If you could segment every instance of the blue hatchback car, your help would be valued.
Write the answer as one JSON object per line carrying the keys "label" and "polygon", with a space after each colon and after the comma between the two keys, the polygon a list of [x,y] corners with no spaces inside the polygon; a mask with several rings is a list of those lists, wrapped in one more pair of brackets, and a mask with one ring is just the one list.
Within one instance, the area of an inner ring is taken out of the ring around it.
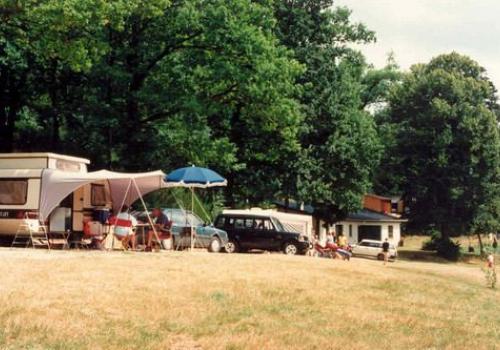
{"label": "blue hatchback car", "polygon": [[194,247],[207,249],[211,252],[218,252],[225,246],[228,241],[228,237],[227,232],[207,224],[194,213],[188,210],[184,210],[175,208],[167,208],[163,210],[164,214],[173,222],[172,229],[172,249],[180,250],[191,247],[191,227],[193,227],[194,232]]}

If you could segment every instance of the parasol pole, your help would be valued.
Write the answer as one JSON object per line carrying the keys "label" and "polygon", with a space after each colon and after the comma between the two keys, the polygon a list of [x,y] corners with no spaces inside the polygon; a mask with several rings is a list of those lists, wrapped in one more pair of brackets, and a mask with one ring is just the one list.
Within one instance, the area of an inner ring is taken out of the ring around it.
{"label": "parasol pole", "polygon": [[[193,251],[194,247],[194,235],[192,217],[191,219],[190,227],[191,229],[191,251]],[[192,185],[191,190],[191,203],[192,215],[194,215],[194,188]]]}

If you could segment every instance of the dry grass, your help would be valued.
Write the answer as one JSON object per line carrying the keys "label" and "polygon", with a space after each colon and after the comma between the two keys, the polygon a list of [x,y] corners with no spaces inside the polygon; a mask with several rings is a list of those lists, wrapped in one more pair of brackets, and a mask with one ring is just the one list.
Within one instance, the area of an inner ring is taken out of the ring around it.
{"label": "dry grass", "polygon": [[[421,235],[413,235],[409,236],[406,236],[404,240],[404,247],[401,247],[402,250],[419,250],[422,248],[422,244],[430,238],[429,236]],[[479,241],[476,234],[475,235],[467,236],[452,237],[451,239],[459,243],[464,251],[466,251],[469,245],[469,244],[475,248],[476,253],[479,253]],[[482,242],[485,247],[490,245],[487,235],[482,235]]]}
{"label": "dry grass", "polygon": [[[448,263],[445,259],[438,257],[435,252],[427,251],[422,250],[423,243],[429,240],[430,236],[416,235],[411,235],[404,238],[404,246],[398,248],[400,258],[408,260],[414,260],[431,262]],[[479,266],[484,265],[484,257],[481,257],[480,252],[480,245],[476,234],[469,236],[461,236],[452,238],[453,241],[460,243],[462,254],[459,260],[464,263]],[[496,256],[497,260],[500,260],[500,247],[493,251],[487,236],[488,235],[482,235],[483,246],[485,250],[492,251]],[[468,252],[469,245],[475,249],[473,253]]]}
{"label": "dry grass", "polygon": [[500,292],[485,288],[482,272],[476,267],[461,265],[419,263],[399,261],[384,268],[379,261],[356,259],[346,262],[304,257],[289,257],[277,254],[247,255],[232,255],[200,253],[120,253],[11,250],[0,250],[0,348],[5,349],[327,349],[495,349],[500,343]]}

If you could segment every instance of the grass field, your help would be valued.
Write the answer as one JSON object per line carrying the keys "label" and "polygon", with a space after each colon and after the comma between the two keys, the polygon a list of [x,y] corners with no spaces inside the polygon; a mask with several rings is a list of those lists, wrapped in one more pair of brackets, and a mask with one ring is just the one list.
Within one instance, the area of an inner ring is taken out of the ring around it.
{"label": "grass field", "polygon": [[484,277],[479,267],[461,264],[445,264],[399,261],[386,267],[376,260],[353,259],[349,262],[306,257],[290,257],[278,254],[231,255],[196,252],[139,253],[72,251],[42,251],[1,249],[0,254],[0,349],[329,349],[497,349],[500,343],[500,291],[485,288]]}

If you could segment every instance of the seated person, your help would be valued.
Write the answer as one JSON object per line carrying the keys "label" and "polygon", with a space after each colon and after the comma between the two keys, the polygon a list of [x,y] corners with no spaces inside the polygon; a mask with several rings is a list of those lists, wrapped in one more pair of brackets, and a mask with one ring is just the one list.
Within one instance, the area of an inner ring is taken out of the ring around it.
{"label": "seated person", "polygon": [[119,214],[114,218],[109,221],[114,222],[114,229],[113,233],[122,243],[124,250],[127,250],[131,241],[133,251],[135,248],[135,230],[138,223],[135,217],[129,213],[129,208],[126,204],[121,209]]}
{"label": "seated person", "polygon": [[[164,214],[160,208],[155,208],[152,212],[153,219],[154,223],[154,227],[158,236],[158,240],[169,239],[171,236],[170,229],[172,225],[171,221],[169,221],[168,217]],[[152,251],[152,241],[155,234],[154,230],[149,230],[147,242],[146,251]]]}
{"label": "seated person", "polygon": [[347,245],[347,239],[341,232],[338,237],[338,246],[342,248],[346,247]]}

